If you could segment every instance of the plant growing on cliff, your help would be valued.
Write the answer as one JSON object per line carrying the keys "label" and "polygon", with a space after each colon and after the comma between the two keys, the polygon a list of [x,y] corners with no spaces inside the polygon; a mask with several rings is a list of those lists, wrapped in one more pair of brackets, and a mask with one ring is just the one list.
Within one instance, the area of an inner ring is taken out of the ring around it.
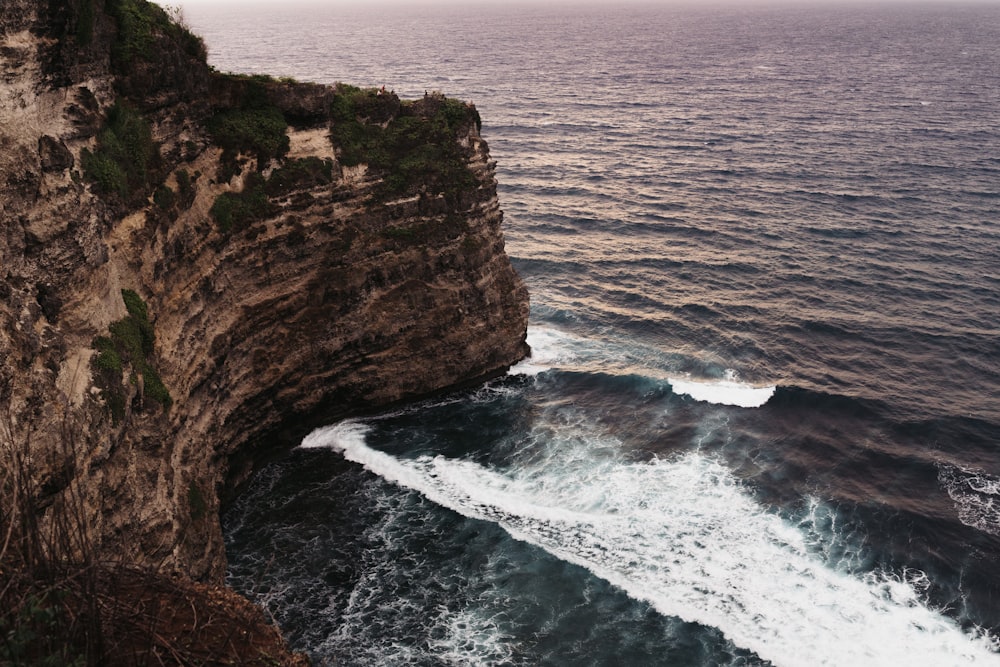
{"label": "plant growing on cliff", "polygon": [[300,159],[288,160],[281,167],[274,170],[266,181],[265,189],[269,196],[279,196],[295,189],[306,188],[328,184],[333,181],[333,162],[315,157],[308,157]]}
{"label": "plant growing on cliff", "polygon": [[289,149],[289,140],[286,133],[287,123],[280,110],[272,106],[223,111],[210,120],[209,129],[214,142],[229,151],[246,151],[254,153],[262,165],[274,158],[281,158]]}
{"label": "plant growing on cliff", "polygon": [[209,212],[223,233],[228,233],[241,230],[258,220],[265,218],[276,209],[270,198],[278,197],[296,189],[305,189],[331,183],[333,179],[332,172],[333,162],[313,157],[291,160],[274,170],[266,180],[258,173],[249,174],[241,192],[228,192],[218,195]]}
{"label": "plant growing on cliff", "polygon": [[338,84],[330,110],[332,122],[331,139],[337,149],[340,162],[347,167],[365,163],[384,180],[376,198],[384,199],[423,191],[428,194],[443,194],[450,203],[454,204],[463,191],[475,186],[476,180],[466,165],[471,152],[458,143],[459,134],[480,123],[478,114],[473,107],[436,93],[419,100],[401,102],[393,93]]}
{"label": "plant growing on cliff", "polygon": [[184,52],[202,62],[207,59],[207,52],[203,40],[191,32],[183,20],[182,14],[179,9],[170,8],[174,16],[156,3],[145,0],[107,0],[106,9],[115,20],[118,28],[117,38],[112,47],[112,61],[119,73],[124,73],[137,61],[151,62],[156,56],[155,50],[157,35],[161,35],[179,44]]}
{"label": "plant growing on cliff", "polygon": [[125,416],[126,394],[122,384],[122,373],[128,365],[132,370],[131,380],[141,387],[138,397],[144,407],[150,400],[168,409],[172,403],[172,398],[150,360],[154,353],[155,334],[148,316],[147,304],[133,290],[121,290],[128,316],[109,325],[109,335],[95,338],[93,346],[97,353],[93,361],[97,384],[115,423],[119,423]]}
{"label": "plant growing on cliff", "polygon": [[250,153],[257,159],[257,171],[263,171],[271,160],[283,158],[290,146],[287,130],[288,124],[281,110],[269,101],[265,83],[267,78],[236,75],[224,75],[222,80],[233,86],[240,100],[236,106],[220,110],[208,121],[207,128],[214,143],[224,148],[216,179],[221,182],[227,182],[242,171],[237,159],[241,152]]}
{"label": "plant growing on cliff", "polygon": [[87,178],[93,182],[99,193],[119,196],[122,200],[139,197],[146,192],[160,161],[159,147],[153,140],[150,125],[140,113],[126,103],[119,101],[109,109],[104,127],[99,134],[95,152],[84,149],[81,155],[83,171]]}
{"label": "plant growing on cliff", "polygon": [[265,183],[263,177],[256,173],[248,175],[242,192],[226,192],[218,195],[209,211],[222,233],[228,233],[242,230],[255,221],[265,217],[274,209],[265,190]]}

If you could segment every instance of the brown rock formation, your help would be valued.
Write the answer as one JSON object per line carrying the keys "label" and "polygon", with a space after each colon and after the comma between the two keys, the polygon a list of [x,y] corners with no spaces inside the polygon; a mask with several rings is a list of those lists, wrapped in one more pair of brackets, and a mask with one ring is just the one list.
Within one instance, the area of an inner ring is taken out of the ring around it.
{"label": "brown rock formation", "polygon": [[[460,155],[465,174],[457,185],[442,177],[393,181],[385,165],[346,164],[330,137],[337,122],[330,110],[339,88],[221,76],[208,69],[199,43],[141,0],[4,0],[0,13],[0,401],[3,413],[2,444],[31,442],[34,508],[45,521],[64,510],[69,491],[81,498],[98,552],[218,582],[226,567],[218,516],[220,496],[246,478],[257,462],[290,445],[315,423],[495,376],[526,354],[527,293],[504,253],[493,168],[472,107],[451,105],[449,155]],[[291,124],[276,159],[248,147],[224,149],[209,127],[219,114],[248,104],[277,111]],[[141,158],[142,170],[102,176],[92,160],[111,144],[109,112],[118,103],[133,111],[150,130],[155,151]],[[121,290],[133,290],[146,304],[153,337],[145,360],[137,353],[99,368],[94,341],[129,316]],[[404,115],[410,124],[440,120],[443,97],[402,105],[394,98],[372,102],[387,113],[382,128]],[[221,195],[258,192],[265,204],[226,231],[211,211]],[[137,36],[120,20],[123,5],[153,14],[152,28]],[[170,402],[153,401],[153,366],[170,394]]]}

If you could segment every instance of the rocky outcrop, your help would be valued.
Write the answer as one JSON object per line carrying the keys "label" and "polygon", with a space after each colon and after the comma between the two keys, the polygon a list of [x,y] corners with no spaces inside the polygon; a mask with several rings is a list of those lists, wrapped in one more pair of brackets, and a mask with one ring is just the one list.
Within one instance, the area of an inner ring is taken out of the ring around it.
{"label": "rocky outcrop", "polygon": [[[5,1],[0,12],[0,221],[0,399],[4,447],[28,442],[33,462],[33,503],[43,522],[66,510],[67,498],[79,498],[99,553],[219,582],[226,566],[218,515],[221,496],[235,488],[260,461],[284,449],[317,423],[495,376],[526,354],[527,292],[505,256],[493,166],[473,108],[433,96],[408,104],[380,92],[217,75],[206,66],[197,43],[142,0]],[[428,167],[395,174],[393,157],[358,161],[358,149],[411,150],[426,125],[450,137],[439,161],[461,159],[461,173]],[[240,134],[242,121],[276,117],[289,124],[274,150]],[[343,141],[333,142],[346,107],[366,137],[347,160]],[[124,7],[152,13],[147,32],[125,40]],[[116,145],[141,146],[144,127],[154,148],[140,155]],[[138,328],[141,345],[131,347],[124,322]],[[397,124],[408,132],[379,140]],[[133,317],[141,306],[144,325]]]}

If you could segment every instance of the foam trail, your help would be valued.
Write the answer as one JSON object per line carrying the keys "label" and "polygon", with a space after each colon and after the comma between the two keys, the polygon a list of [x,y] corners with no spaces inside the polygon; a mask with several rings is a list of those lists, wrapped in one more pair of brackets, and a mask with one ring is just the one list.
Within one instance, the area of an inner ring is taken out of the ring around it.
{"label": "foam trail", "polygon": [[528,330],[527,340],[532,349],[531,357],[512,367],[508,373],[516,375],[535,375],[558,368],[586,369],[612,373],[636,373],[668,382],[675,393],[687,395],[699,401],[750,408],[763,406],[773,395],[777,386],[751,384],[740,381],[736,370],[726,369],[723,379],[699,379],[686,375],[678,375],[658,353],[634,344],[620,345],[612,341],[591,340],[549,327],[530,326]]}
{"label": "foam trail", "polygon": [[531,543],[614,584],[636,599],[648,601],[661,613],[718,628],[735,643],[778,665],[916,665],[1000,664],[988,637],[967,636],[953,621],[924,606],[911,583],[874,575],[861,579],[833,571],[808,552],[801,533],[757,505],[724,466],[695,453],[674,460],[633,463],[587,456],[588,452],[573,451],[560,469],[558,451],[539,466],[527,466],[507,477],[471,462],[437,457],[398,459],[366,445],[364,424],[350,421],[310,433],[302,447],[331,447],[376,474],[463,515],[497,523],[516,539]]}
{"label": "foam trail", "polygon": [[697,400],[716,404],[737,406],[748,408],[759,407],[765,404],[775,392],[777,386],[757,386],[740,382],[736,378],[735,371],[727,370],[725,378],[720,380],[696,380],[688,378],[669,378],[674,393],[687,395]]}
{"label": "foam trail", "polygon": [[959,519],[964,524],[992,535],[1000,535],[1000,478],[980,470],[941,463],[939,467],[938,479],[955,504]]}

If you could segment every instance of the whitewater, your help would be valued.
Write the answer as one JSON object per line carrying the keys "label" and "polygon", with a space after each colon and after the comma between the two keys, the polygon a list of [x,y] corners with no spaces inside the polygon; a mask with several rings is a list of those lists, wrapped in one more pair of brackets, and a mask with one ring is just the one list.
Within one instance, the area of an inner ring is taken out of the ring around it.
{"label": "whitewater", "polygon": [[781,665],[888,665],[999,664],[994,637],[965,635],[953,621],[920,603],[919,573],[909,573],[916,581],[876,573],[863,579],[829,569],[808,548],[806,538],[794,527],[757,506],[723,465],[697,454],[639,464],[604,461],[581,445],[595,438],[571,438],[571,452],[547,451],[538,465],[518,469],[516,477],[502,475],[470,462],[439,457],[402,460],[366,446],[363,423],[346,422],[313,432],[301,445],[306,448],[329,447],[384,479],[420,493],[436,503],[468,517],[496,523],[514,537],[582,567],[668,615],[719,628],[731,641]]}

